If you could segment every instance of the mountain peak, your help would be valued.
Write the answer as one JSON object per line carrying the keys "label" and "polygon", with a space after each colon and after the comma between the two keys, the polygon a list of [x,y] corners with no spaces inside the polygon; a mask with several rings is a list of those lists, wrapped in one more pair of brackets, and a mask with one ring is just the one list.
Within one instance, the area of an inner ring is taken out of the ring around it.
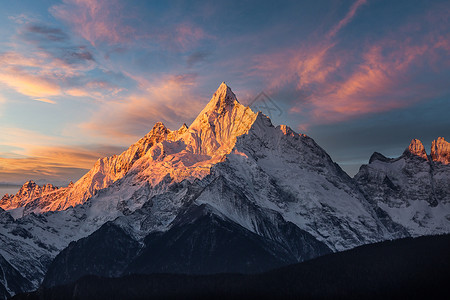
{"label": "mountain peak", "polygon": [[223,82],[216,91],[210,101],[202,112],[203,113],[212,112],[223,113],[224,111],[228,111],[232,109],[238,102],[236,95],[232,91],[230,87],[224,82]]}
{"label": "mountain peak", "polygon": [[410,154],[421,157],[422,158],[426,160],[427,160],[427,155],[424,147],[421,141],[417,139],[412,139],[411,143],[410,144],[406,150],[405,149],[404,154],[408,155]]}
{"label": "mountain peak", "polygon": [[153,131],[162,132],[167,130],[167,128],[162,122],[159,122],[155,123],[155,124],[152,130]]}
{"label": "mountain peak", "polygon": [[450,164],[450,143],[446,141],[443,137],[439,137],[438,139],[433,141],[432,143],[431,150],[431,157],[433,161],[440,162],[444,164]]}

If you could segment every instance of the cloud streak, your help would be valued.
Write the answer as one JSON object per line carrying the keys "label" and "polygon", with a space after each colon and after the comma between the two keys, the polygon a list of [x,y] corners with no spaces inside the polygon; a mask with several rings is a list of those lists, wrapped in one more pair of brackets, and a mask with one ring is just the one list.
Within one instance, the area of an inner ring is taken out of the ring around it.
{"label": "cloud streak", "polygon": [[350,8],[345,17],[338,22],[328,33],[327,36],[328,38],[332,38],[346,25],[352,20],[356,13],[359,7],[367,3],[367,0],[356,0]]}
{"label": "cloud streak", "polygon": [[52,100],[44,98],[36,98],[33,100],[38,101],[50,104],[56,104],[56,102]]}
{"label": "cloud streak", "polygon": [[200,98],[193,93],[193,88],[195,85],[195,75],[189,74],[171,76],[155,81],[150,81],[144,78],[130,75],[140,84],[140,92],[115,101],[99,108],[88,122],[83,123],[79,126],[88,135],[97,135],[109,138],[113,140],[123,140],[124,138],[131,142],[139,138],[152,128],[155,122],[161,121],[167,126],[172,129],[176,129],[184,122],[195,117],[205,104]]}
{"label": "cloud streak", "polygon": [[[78,35],[86,40],[93,46],[99,49],[101,45],[116,46],[126,46],[135,45],[139,43],[139,47],[150,48],[157,48],[159,47],[173,51],[185,51],[194,47],[201,40],[212,37],[205,33],[203,28],[195,25],[188,21],[184,20],[183,15],[177,16],[172,16],[171,22],[158,23],[156,18],[152,18],[148,23],[142,22],[136,23],[137,21],[147,17],[134,6],[133,3],[117,0],[64,0],[62,4],[55,5],[50,8],[50,13],[58,19],[65,23]],[[122,13],[127,10],[127,14]]]}
{"label": "cloud streak", "polygon": [[7,153],[0,153],[0,182],[19,182],[25,178],[37,180],[44,178],[51,181],[60,181],[62,177],[66,180],[75,180],[82,176],[85,172],[93,166],[96,160],[103,157],[121,153],[124,149],[122,147],[94,144],[87,144],[75,146],[71,146],[63,145],[64,140],[38,133],[38,132],[16,128],[4,128],[4,133],[0,138],[0,150],[3,148],[14,150],[8,150]]}
{"label": "cloud streak", "polygon": [[94,46],[100,42],[105,42],[109,44],[114,44],[128,42],[132,39],[136,32],[134,28],[125,24],[123,10],[123,6],[119,1],[93,0],[64,0],[63,4],[55,5],[50,8],[50,12],[56,17],[64,21],[79,35],[88,41]]}
{"label": "cloud streak", "polygon": [[[344,17],[326,34],[329,39],[310,43],[306,46],[285,49],[279,52],[256,56],[253,75],[260,75],[265,79],[269,92],[274,95],[281,91],[292,90],[291,94],[296,95],[296,99],[289,101],[291,114],[300,115],[305,121],[298,126],[303,130],[311,125],[333,123],[361,117],[362,115],[382,112],[409,106],[438,94],[443,88],[437,88],[438,83],[416,84],[424,74],[435,76],[441,72],[443,65],[448,64],[449,44],[449,36],[438,30],[418,34],[413,31],[418,27],[408,24],[384,37],[365,44],[354,49],[342,48],[338,40],[334,40],[338,32],[354,18],[357,11],[366,1],[356,1]],[[399,39],[399,35],[411,35],[416,34],[415,39]]]}

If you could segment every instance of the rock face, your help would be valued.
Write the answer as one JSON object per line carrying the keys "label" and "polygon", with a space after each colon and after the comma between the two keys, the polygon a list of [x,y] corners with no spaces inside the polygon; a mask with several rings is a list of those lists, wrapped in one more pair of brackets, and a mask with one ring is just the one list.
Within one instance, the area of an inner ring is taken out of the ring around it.
{"label": "rock face", "polygon": [[424,158],[422,159],[427,160],[428,159],[427,154],[425,150],[425,148],[420,140],[416,139],[413,139],[407,149],[405,149],[404,154],[406,156],[410,156]]}
{"label": "rock face", "polygon": [[[92,274],[107,277],[117,277],[125,274],[134,273],[144,274],[159,273],[210,274],[228,272],[240,272],[249,273],[261,271],[300,261],[297,255],[301,253],[301,260],[313,258],[331,252],[327,246],[317,241],[310,235],[291,224],[278,224],[287,228],[276,231],[298,242],[291,242],[292,249],[287,245],[252,232],[216,212],[210,207],[206,205],[193,205],[178,216],[173,225],[167,232],[153,232],[147,235],[144,240],[144,246],[139,249],[138,243],[134,240],[119,226],[113,223],[107,223],[98,230],[88,237],[72,243],[57,256],[50,267],[43,282],[43,286],[48,287],[65,284],[76,280],[85,275]],[[266,226],[274,226],[269,221]],[[99,250],[92,254],[92,249]],[[303,248],[294,247],[300,244]]]}
{"label": "rock face", "polygon": [[18,271],[5,260],[3,256],[0,255],[0,299],[7,299],[13,295],[17,293],[25,292],[33,288],[32,283],[22,276],[19,271]]}
{"label": "rock face", "polygon": [[23,185],[15,195],[11,195],[5,194],[0,200],[0,207],[6,210],[10,209],[14,209],[20,207],[25,207],[27,203],[31,202],[35,199],[55,193],[58,191],[58,187],[54,186],[51,184],[46,184],[42,186],[37,185],[34,181],[31,180],[23,184]]}
{"label": "rock face", "polygon": [[439,162],[443,164],[450,164],[450,143],[446,142],[444,138],[443,137],[439,137],[438,139],[433,141],[432,143],[431,150],[431,157],[434,162]]}
{"label": "rock face", "polygon": [[[90,171],[73,185],[34,197],[29,197],[13,210],[23,209],[21,217],[11,215],[12,211],[0,211],[0,254],[37,288],[44,277],[47,286],[74,280],[85,274],[115,276],[132,272],[173,272],[206,273],[232,271],[251,272],[309,259],[333,251],[340,251],[364,244],[414,235],[448,232],[450,228],[447,217],[449,213],[448,165],[429,160],[420,141],[415,140],[399,159],[390,159],[374,153],[368,165],[362,167],[355,180],[349,177],[314,140],[283,125],[274,127],[268,117],[240,104],[229,87],[223,83],[203,110],[190,126],[171,131],[160,122],[144,137],[120,155],[100,159]],[[92,252],[92,247],[112,250],[107,256]],[[228,244],[217,235],[235,237],[234,243]],[[234,260],[223,248],[243,254]],[[111,268],[111,262],[116,260],[118,264]],[[115,241],[124,247],[115,248]]]}
{"label": "rock face", "polygon": [[374,153],[370,160],[368,165],[363,165],[355,178],[360,188],[371,202],[387,213],[395,222],[400,224],[407,229],[410,234],[414,236],[428,234],[438,234],[448,232],[450,224],[450,167],[445,163],[449,152],[448,144],[442,137],[432,142],[431,156],[428,157],[420,140],[413,140],[410,145],[401,156],[395,159],[389,159],[378,153]]}

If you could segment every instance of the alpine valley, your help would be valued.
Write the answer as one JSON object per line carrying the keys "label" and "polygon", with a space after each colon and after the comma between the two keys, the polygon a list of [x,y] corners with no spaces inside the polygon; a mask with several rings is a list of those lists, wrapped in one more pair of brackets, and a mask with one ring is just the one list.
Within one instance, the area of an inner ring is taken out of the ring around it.
{"label": "alpine valley", "polygon": [[403,238],[450,233],[450,144],[440,137],[434,142],[429,156],[420,141],[414,139],[399,158],[389,158],[374,152],[367,165],[362,166],[354,178],[347,175],[313,139],[284,125],[274,127],[268,117],[241,104],[228,86],[222,83],[209,102],[189,127],[185,125],[174,131],[159,123],[147,134],[121,154],[99,159],[90,171],[76,182],[61,188],[48,184],[41,187],[32,181],[26,182],[15,195],[5,195],[0,201],[0,299],[20,293],[72,283],[87,275],[118,277],[135,274],[178,273],[194,275],[224,273],[257,273],[369,244]]}

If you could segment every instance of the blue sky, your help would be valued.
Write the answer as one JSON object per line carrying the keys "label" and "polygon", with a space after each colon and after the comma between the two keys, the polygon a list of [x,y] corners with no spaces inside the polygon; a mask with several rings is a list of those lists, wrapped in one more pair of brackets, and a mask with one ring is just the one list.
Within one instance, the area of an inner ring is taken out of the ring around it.
{"label": "blue sky", "polygon": [[422,140],[428,149],[431,141],[439,136],[450,139],[450,58],[449,1],[229,1],[223,3],[203,1],[175,1],[65,0],[61,1],[2,1],[0,15],[0,182],[21,182],[29,179],[42,180],[62,184],[79,178],[100,157],[118,153],[149,131],[158,120],[173,130],[193,120],[223,80],[228,83],[242,103],[249,103],[261,92],[265,92],[283,112],[273,117],[274,124],[287,124],[297,131],[311,136],[352,176],[375,150],[393,157],[400,155],[413,137]]}

